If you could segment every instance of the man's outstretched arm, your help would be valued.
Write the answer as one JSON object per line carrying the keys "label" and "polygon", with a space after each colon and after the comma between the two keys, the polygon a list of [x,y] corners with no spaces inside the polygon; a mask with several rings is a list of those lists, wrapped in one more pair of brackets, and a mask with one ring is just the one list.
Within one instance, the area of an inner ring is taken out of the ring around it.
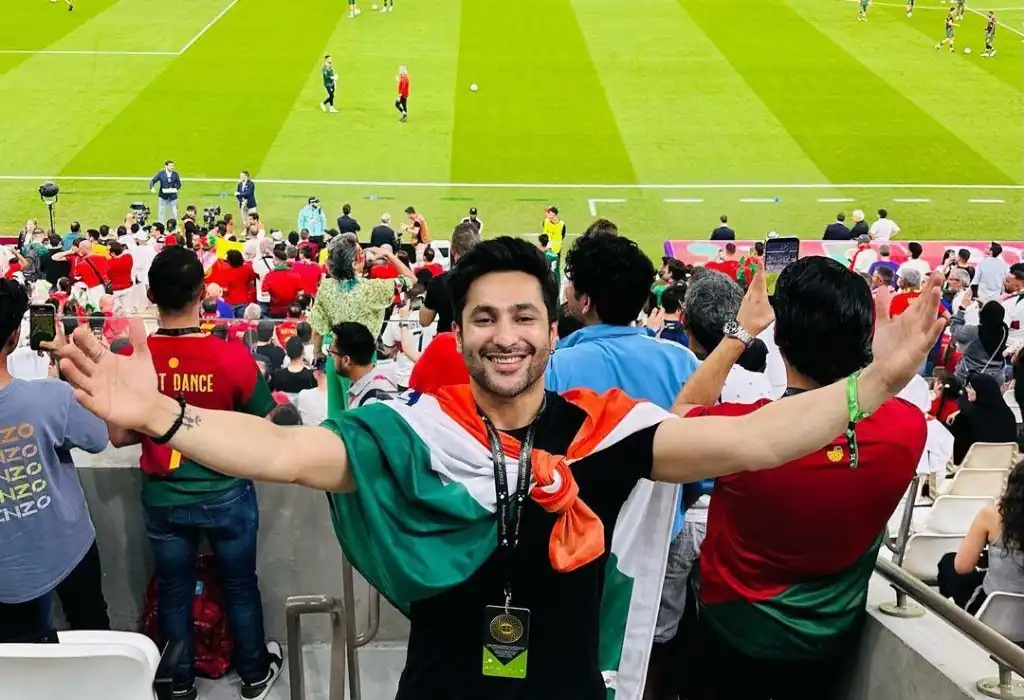
{"label": "man's outstretched arm", "polygon": [[[355,486],[348,472],[346,448],[342,439],[326,428],[277,426],[258,416],[186,406],[181,425],[168,444],[191,459],[221,473],[263,481],[298,484],[325,491],[353,491]],[[116,356],[83,329],[74,333],[71,342],[58,347],[50,343],[47,348],[61,356],[60,366],[67,379],[75,388],[75,397],[85,407],[112,425],[153,437],[165,436],[183,412],[177,400],[159,393],[156,374],[149,351],[143,322],[137,317],[132,319],[129,336],[133,346],[131,357]]]}

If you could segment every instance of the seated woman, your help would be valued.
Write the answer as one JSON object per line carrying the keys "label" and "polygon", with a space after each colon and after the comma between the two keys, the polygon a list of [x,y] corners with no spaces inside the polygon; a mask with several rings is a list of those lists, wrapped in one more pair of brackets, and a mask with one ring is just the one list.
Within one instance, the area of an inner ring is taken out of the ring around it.
{"label": "seated woman", "polygon": [[961,464],[971,446],[978,442],[998,443],[1003,442],[1015,442],[1017,438],[1016,420],[1012,411],[1003,398],[1000,385],[992,376],[984,374],[973,374],[967,379],[966,394],[966,402],[961,400],[962,410],[952,413],[946,421],[954,437],[953,460],[954,464]]}
{"label": "seated woman", "polygon": [[959,400],[963,391],[963,383],[957,378],[944,372],[941,376],[936,369],[933,400],[929,413],[938,420],[945,424],[952,415],[959,410]]}
{"label": "seated woman", "polygon": [[[952,597],[957,605],[973,615],[977,612],[988,595],[997,592],[1024,593],[1024,554],[1021,549],[1024,544],[1024,460],[1015,466],[1010,473],[1006,490],[997,504],[984,507],[975,518],[957,553],[946,554],[939,563],[939,586],[942,596]],[[986,572],[976,568],[986,548],[988,549],[988,567]]]}

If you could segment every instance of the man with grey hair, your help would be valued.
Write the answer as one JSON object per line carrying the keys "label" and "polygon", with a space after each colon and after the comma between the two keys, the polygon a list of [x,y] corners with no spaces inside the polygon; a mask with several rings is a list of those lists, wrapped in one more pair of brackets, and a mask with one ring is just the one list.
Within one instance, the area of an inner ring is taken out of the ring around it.
{"label": "man with grey hair", "polygon": [[878,260],[872,264],[867,273],[873,277],[877,269],[882,268],[888,268],[892,270],[894,274],[900,269],[900,265],[891,259],[891,248],[889,244],[881,244],[878,249]]}
{"label": "man with grey hair", "polygon": [[890,308],[891,317],[895,317],[906,311],[912,302],[919,296],[922,282],[922,276],[918,270],[911,268],[901,268],[897,278],[898,293],[893,296]]}
{"label": "man with grey hair", "polygon": [[370,243],[371,247],[381,247],[386,244],[391,245],[393,250],[398,249],[398,242],[395,232],[391,226],[391,216],[387,213],[383,213],[380,218],[380,223],[371,230],[370,239]]}
{"label": "man with grey hair", "polygon": [[[427,328],[436,318],[438,322],[437,333],[451,332],[454,319],[454,309],[452,299],[447,284],[449,270],[431,280],[419,313],[420,325]],[[457,262],[480,242],[481,236],[473,224],[466,222],[456,226],[451,238],[451,266],[454,267]]]}
{"label": "man with grey hair", "polygon": [[944,299],[950,303],[952,315],[956,313],[963,308],[966,295],[971,283],[970,273],[964,268],[955,267],[950,272],[947,277],[946,287],[944,291]]}

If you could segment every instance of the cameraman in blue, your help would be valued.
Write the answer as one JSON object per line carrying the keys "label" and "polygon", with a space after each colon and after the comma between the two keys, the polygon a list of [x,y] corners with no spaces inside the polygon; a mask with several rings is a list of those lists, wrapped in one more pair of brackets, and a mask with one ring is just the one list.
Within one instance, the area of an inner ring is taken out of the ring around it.
{"label": "cameraman in blue", "polygon": [[323,237],[326,230],[326,215],[320,207],[320,202],[317,196],[310,196],[307,205],[300,210],[297,222],[297,230],[301,231],[303,229],[308,230],[311,237]]}
{"label": "cameraman in blue", "polygon": [[151,192],[156,192],[158,197],[158,214],[157,219],[162,222],[166,222],[169,218],[178,219],[177,202],[180,189],[182,185],[181,179],[172,160],[166,160],[164,168],[151,178],[149,185]]}
{"label": "cameraman in blue", "polygon": [[[570,314],[584,322],[584,327],[559,341],[546,372],[546,388],[560,393],[575,388],[587,388],[600,393],[616,387],[634,399],[647,400],[666,410],[671,408],[681,389],[700,364],[694,353],[677,342],[653,337],[646,328],[633,325],[648,298],[656,272],[654,265],[633,241],[619,236],[603,235],[585,235],[577,239],[565,257],[564,272],[567,278],[566,307]],[[686,572],[668,565],[655,641],[664,641],[665,636],[673,637],[679,620],[665,604],[665,595],[686,584]],[[673,541],[683,532],[685,505],[693,503],[711,489],[712,481],[684,485],[681,491],[671,484],[656,484],[655,489],[675,490],[676,513],[672,528]],[[664,624],[662,617],[674,619]]]}

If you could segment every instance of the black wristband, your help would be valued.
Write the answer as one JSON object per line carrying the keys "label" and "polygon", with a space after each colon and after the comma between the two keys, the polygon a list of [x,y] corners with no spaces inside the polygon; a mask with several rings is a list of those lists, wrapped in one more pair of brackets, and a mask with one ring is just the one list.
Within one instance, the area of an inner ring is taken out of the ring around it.
{"label": "black wristband", "polygon": [[168,431],[161,436],[150,438],[154,444],[162,445],[169,442],[183,425],[187,404],[183,395],[178,395],[175,399],[178,403],[180,407],[180,413]]}

